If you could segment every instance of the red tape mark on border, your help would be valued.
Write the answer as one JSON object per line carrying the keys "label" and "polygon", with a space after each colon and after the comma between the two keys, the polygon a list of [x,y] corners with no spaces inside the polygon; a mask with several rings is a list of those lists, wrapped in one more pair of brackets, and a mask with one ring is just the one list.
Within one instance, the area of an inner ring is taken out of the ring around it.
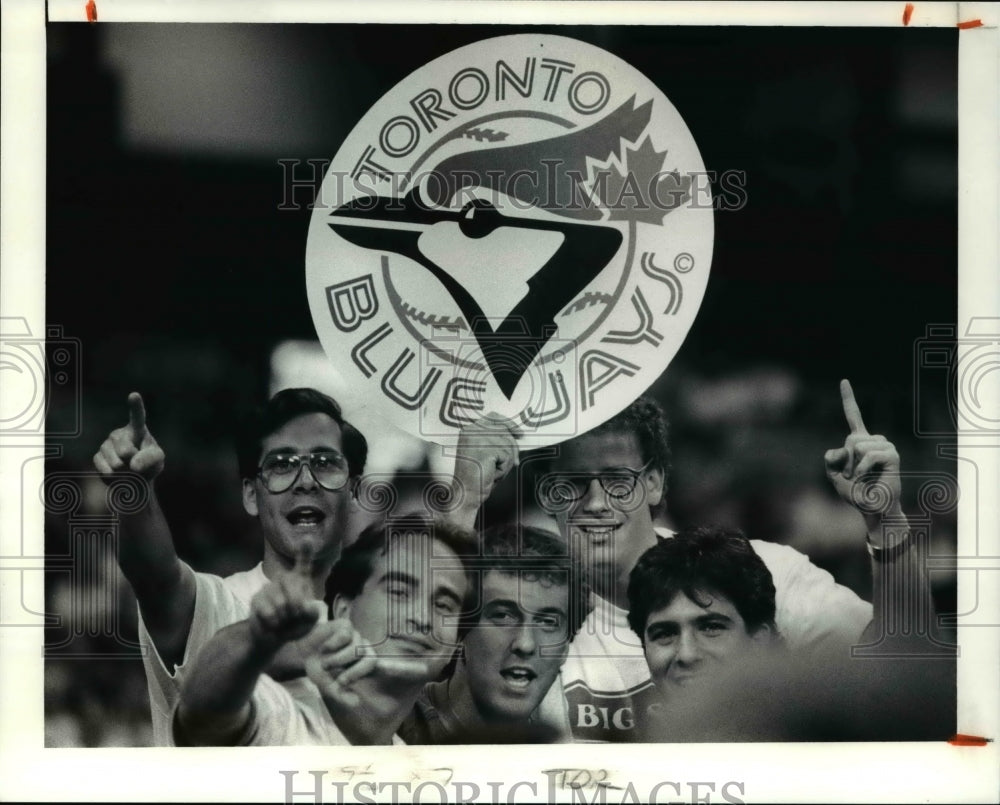
{"label": "red tape mark on border", "polygon": [[907,3],[905,6],[902,19],[903,25],[905,26],[909,25],[912,15],[914,8],[913,3]]}
{"label": "red tape mark on border", "polygon": [[983,737],[961,734],[957,734],[948,740],[948,743],[955,746],[984,746],[992,740]]}
{"label": "red tape mark on border", "polygon": [[97,9],[95,0],[88,0],[86,7],[87,20],[92,23],[96,22],[98,18],[97,13]]}
{"label": "red tape mark on border", "polygon": [[984,26],[981,19],[975,19],[971,20],[957,23],[957,27],[960,29],[967,29]]}

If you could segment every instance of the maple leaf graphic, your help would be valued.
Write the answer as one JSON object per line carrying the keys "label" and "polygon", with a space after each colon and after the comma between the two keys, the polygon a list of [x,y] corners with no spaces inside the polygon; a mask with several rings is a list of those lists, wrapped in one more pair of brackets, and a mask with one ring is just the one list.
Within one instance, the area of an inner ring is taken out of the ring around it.
{"label": "maple leaf graphic", "polygon": [[599,195],[610,213],[610,220],[629,220],[657,225],[661,225],[666,214],[680,206],[690,199],[691,177],[662,170],[667,151],[657,152],[652,143],[649,134],[637,148],[626,147],[623,171],[618,160],[613,160],[605,166],[594,170],[593,192]]}

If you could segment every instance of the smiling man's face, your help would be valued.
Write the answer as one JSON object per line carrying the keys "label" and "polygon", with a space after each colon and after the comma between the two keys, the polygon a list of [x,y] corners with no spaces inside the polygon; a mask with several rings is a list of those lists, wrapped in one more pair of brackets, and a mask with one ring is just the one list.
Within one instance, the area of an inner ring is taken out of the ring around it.
{"label": "smiling man's face", "polygon": [[[336,560],[341,548],[343,512],[348,496],[347,487],[333,492],[319,485],[308,467],[303,467],[292,485],[285,491],[277,494],[269,492],[259,476],[243,481],[243,503],[247,513],[259,517],[265,540],[265,564],[269,556],[287,568],[293,566],[296,554],[306,545],[317,560]],[[327,414],[317,412],[297,416],[263,439],[258,464],[272,454],[303,455],[319,452],[342,453],[342,434],[339,425]]]}
{"label": "smiling man's face", "polygon": [[386,549],[374,557],[370,575],[355,599],[337,598],[333,608],[333,617],[348,617],[360,635],[380,655],[426,660],[428,680],[436,678],[451,659],[457,643],[458,619],[467,590],[468,580],[460,558],[449,546],[424,534],[390,537]]}
{"label": "smiling man's face", "polygon": [[[635,434],[611,431],[589,434],[573,439],[560,446],[559,454],[552,464],[551,473],[576,486],[583,496],[573,504],[555,515],[561,532],[588,573],[595,590],[604,598],[613,600],[624,594],[624,587],[617,591],[613,585],[623,586],[641,554],[656,542],[650,508],[660,502],[663,486],[662,472],[655,468],[642,469],[645,463]],[[618,499],[613,494],[638,471],[633,492]]]}
{"label": "smiling man's face", "polygon": [[695,593],[696,601],[679,591],[669,604],[649,614],[644,632],[644,652],[651,676],[659,691],[668,697],[693,686],[698,690],[736,663],[750,659],[751,653],[771,633],[768,627],[762,627],[754,634],[748,633],[745,621],[729,599],[710,591]]}
{"label": "smiling man's face", "polygon": [[569,585],[533,575],[490,570],[482,581],[482,608],[479,621],[463,638],[465,671],[472,699],[480,716],[490,724],[525,720],[539,705],[557,678],[568,651],[569,605]]}

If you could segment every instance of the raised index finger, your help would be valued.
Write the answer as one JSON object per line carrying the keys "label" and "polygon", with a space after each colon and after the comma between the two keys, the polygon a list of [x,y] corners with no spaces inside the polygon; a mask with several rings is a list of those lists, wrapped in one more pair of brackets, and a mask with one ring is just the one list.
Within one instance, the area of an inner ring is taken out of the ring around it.
{"label": "raised index finger", "polygon": [[281,577],[281,583],[287,592],[306,600],[310,600],[315,598],[312,578],[315,560],[315,546],[306,541],[294,547],[292,567],[283,573]]}
{"label": "raised index finger", "polygon": [[134,442],[137,448],[140,446],[146,434],[146,415],[143,400],[140,393],[133,392],[128,396],[129,418],[129,423],[134,435]]}
{"label": "raised index finger", "polygon": [[852,433],[868,433],[864,423],[849,380],[843,379],[840,384],[840,389],[844,413],[849,427]]}
{"label": "raised index finger", "polygon": [[313,571],[315,556],[315,547],[309,541],[305,541],[296,547],[294,557],[294,565],[292,569],[292,573],[311,582]]}

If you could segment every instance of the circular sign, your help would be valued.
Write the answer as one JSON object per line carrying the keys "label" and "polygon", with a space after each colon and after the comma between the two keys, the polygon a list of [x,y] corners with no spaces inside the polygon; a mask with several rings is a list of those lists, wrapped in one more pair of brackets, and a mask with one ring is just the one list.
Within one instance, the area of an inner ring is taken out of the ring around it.
{"label": "circular sign", "polygon": [[457,49],[418,69],[381,98],[355,127],[330,164],[311,217],[306,254],[307,294],[318,337],[349,386],[347,404],[371,406],[401,428],[430,441],[452,443],[461,426],[491,411],[518,423],[526,447],[551,444],[589,430],[624,408],[663,372],[691,326],[707,285],[713,242],[713,210],[700,154],[684,121],[659,89],[633,67],[599,48],[565,37],[527,34],[492,38]]}

